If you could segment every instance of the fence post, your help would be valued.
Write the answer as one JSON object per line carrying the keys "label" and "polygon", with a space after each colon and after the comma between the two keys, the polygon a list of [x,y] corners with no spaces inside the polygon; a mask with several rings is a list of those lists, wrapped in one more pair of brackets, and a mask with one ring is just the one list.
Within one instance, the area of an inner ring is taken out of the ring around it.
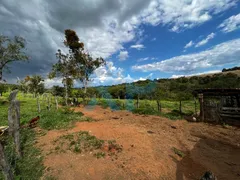
{"label": "fence post", "polygon": [[42,112],[41,111],[41,109],[39,99],[39,94],[37,97],[37,101],[38,113]]}
{"label": "fence post", "polygon": [[9,129],[8,131],[10,136],[13,136],[14,128],[14,104],[18,91],[16,90],[14,91],[12,91],[9,96],[9,100],[10,104],[8,110],[8,123]]}
{"label": "fence post", "polygon": [[19,133],[20,127],[20,105],[19,101],[16,100],[16,96],[18,92],[17,90],[13,91],[12,91],[9,97],[10,105],[8,111],[8,115],[9,131],[9,135],[13,137],[14,137],[14,141],[16,148],[16,152],[19,157],[21,157],[20,137],[20,131]]}
{"label": "fence post", "polygon": [[22,157],[21,147],[20,140],[20,105],[19,101],[15,101],[14,104],[15,104],[16,116],[14,120],[15,120],[14,123],[14,141],[16,148],[16,152],[19,157]]}
{"label": "fence post", "polygon": [[55,98],[56,108],[58,111],[58,101],[56,95]]}
{"label": "fence post", "polygon": [[14,178],[14,177],[9,164],[6,156],[5,155],[4,151],[4,147],[2,143],[2,141],[0,141],[0,164],[1,168],[6,180],[13,180]]}
{"label": "fence post", "polygon": [[200,117],[201,121],[204,121],[204,103],[203,94],[199,94],[200,110]]}

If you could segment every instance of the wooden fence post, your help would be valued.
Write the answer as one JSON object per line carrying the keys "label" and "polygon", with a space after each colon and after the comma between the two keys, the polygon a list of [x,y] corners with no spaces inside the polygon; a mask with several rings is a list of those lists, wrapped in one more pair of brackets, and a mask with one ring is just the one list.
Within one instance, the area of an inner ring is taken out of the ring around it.
{"label": "wooden fence post", "polygon": [[21,157],[21,153],[20,138],[20,105],[19,101],[16,100],[16,96],[18,92],[17,90],[16,90],[12,92],[9,97],[10,105],[8,111],[8,115],[9,131],[9,135],[14,137],[14,141],[16,148],[16,152],[19,157]]}
{"label": "wooden fence post", "polygon": [[1,141],[0,142],[0,163],[1,169],[4,175],[6,180],[13,180],[14,178],[14,177],[9,164],[6,156],[5,155],[4,151],[4,147]]}
{"label": "wooden fence post", "polygon": [[9,135],[13,137],[14,127],[14,104],[18,91],[16,90],[14,91],[12,91],[9,96],[9,100],[10,104],[8,110],[8,121],[9,131],[8,129]]}
{"label": "wooden fence post", "polygon": [[55,97],[56,108],[58,111],[58,100],[56,96]]}
{"label": "wooden fence post", "polygon": [[48,109],[50,112],[50,102],[49,95],[47,96],[48,104]]}
{"label": "wooden fence post", "polygon": [[42,112],[41,111],[41,109],[39,99],[39,94],[37,97],[37,101],[38,113]]}
{"label": "wooden fence post", "polygon": [[15,104],[16,116],[14,120],[15,120],[14,123],[14,141],[16,148],[16,152],[19,157],[22,157],[21,147],[20,140],[20,105],[19,101],[15,101],[14,104]]}
{"label": "wooden fence post", "polygon": [[203,121],[204,121],[204,103],[203,94],[199,94],[200,110],[200,120]]}

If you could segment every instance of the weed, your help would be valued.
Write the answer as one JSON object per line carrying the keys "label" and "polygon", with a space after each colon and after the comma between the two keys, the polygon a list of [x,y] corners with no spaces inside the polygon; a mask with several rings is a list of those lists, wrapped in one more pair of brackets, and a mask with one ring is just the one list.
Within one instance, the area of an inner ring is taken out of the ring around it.
{"label": "weed", "polygon": [[104,158],[106,154],[103,152],[98,152],[93,155],[96,157],[98,158],[96,159],[103,158]]}
{"label": "weed", "polygon": [[[33,130],[29,129],[25,129],[21,130],[21,142],[23,154],[23,157],[20,159],[18,159],[15,153],[14,148],[13,140],[11,138],[7,137],[5,140],[5,154],[7,155],[8,159],[9,162],[14,173],[15,178],[18,179],[27,179],[36,180],[40,179],[43,174],[44,167],[43,164],[43,158],[41,155],[41,151],[34,146],[35,136],[35,134]],[[0,179],[4,179],[1,172],[0,173]]]}
{"label": "weed", "polygon": [[173,152],[182,158],[185,157],[185,153],[178,149],[174,147],[173,148],[172,150],[175,151]]}

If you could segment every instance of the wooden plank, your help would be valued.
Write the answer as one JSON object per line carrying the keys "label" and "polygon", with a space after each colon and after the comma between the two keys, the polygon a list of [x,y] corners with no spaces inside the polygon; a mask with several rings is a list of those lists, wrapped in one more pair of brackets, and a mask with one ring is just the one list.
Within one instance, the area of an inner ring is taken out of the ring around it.
{"label": "wooden plank", "polygon": [[[230,114],[220,114],[220,116],[225,117],[239,118],[240,118],[240,115]],[[240,122],[240,119],[239,120]]]}
{"label": "wooden plank", "polygon": [[240,107],[223,107],[220,109],[225,110],[229,110],[240,111]]}

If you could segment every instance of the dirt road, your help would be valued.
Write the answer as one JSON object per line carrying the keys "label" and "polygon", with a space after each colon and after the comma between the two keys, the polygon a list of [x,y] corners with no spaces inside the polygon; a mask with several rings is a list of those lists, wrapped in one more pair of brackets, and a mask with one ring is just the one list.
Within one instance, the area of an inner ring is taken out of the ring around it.
{"label": "dirt road", "polygon": [[[112,111],[109,109],[103,109],[99,107],[93,108],[77,108],[74,110],[83,112],[85,116],[93,118],[96,122],[78,122],[73,129],[68,130],[52,131],[48,131],[46,135],[38,137],[38,146],[42,149],[45,156],[44,164],[47,168],[45,175],[51,175],[59,179],[78,180],[101,180],[114,179],[118,180],[139,179],[153,180],[157,179],[162,180],[182,180],[187,179],[191,180],[198,179],[208,170],[212,171],[217,176],[219,180],[235,180],[240,179],[240,130],[236,128],[232,127],[223,128],[222,126],[217,126],[201,123],[191,123],[181,120],[175,122],[165,118],[154,116],[137,115],[126,111]],[[54,142],[59,136],[80,131],[86,131],[100,139],[107,140],[114,140],[124,148],[117,156],[112,157],[108,156],[98,159],[90,153],[85,153],[77,154],[70,151],[62,153],[50,153],[54,147]]]}

